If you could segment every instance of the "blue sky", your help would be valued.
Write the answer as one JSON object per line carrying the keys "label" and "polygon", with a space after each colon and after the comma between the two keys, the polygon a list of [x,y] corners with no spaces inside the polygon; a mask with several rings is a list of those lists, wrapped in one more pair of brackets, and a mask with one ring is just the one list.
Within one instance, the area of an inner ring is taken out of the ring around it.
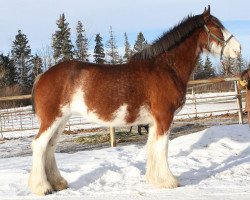
{"label": "blue sky", "polygon": [[118,46],[123,46],[123,35],[126,31],[132,47],[138,33],[142,31],[146,39],[150,42],[159,36],[165,31],[176,24],[183,18],[189,14],[201,14],[206,6],[211,4],[211,12],[214,16],[218,17],[230,32],[235,35],[242,45],[242,53],[244,58],[250,61],[250,0],[244,0],[233,1],[223,0],[215,0],[211,1],[207,0],[142,0],[87,0],[42,0],[38,1],[32,0],[0,0],[0,24],[1,28],[0,37],[0,51],[6,54],[10,51],[12,43],[19,28],[27,35],[33,54],[38,50],[46,46],[51,44],[51,36],[56,29],[56,21],[61,13],[65,12],[66,18],[70,25],[73,42],[75,38],[75,27],[78,20],[82,21],[86,29],[88,38],[92,39],[90,43],[93,47],[94,41],[93,35],[100,32],[104,39],[104,44],[108,37],[109,26],[112,26],[117,39]]}

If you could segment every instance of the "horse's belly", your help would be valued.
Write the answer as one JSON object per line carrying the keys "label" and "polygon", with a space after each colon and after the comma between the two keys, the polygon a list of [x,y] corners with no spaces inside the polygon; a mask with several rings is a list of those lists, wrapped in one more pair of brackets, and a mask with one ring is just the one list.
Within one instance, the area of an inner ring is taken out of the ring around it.
{"label": "horse's belly", "polygon": [[78,115],[82,116],[88,120],[90,122],[97,123],[106,126],[129,126],[139,124],[148,124],[153,122],[153,119],[148,109],[144,106],[143,105],[139,108],[135,118],[136,119],[131,122],[127,122],[127,117],[128,117],[130,113],[128,113],[128,105],[124,104],[117,109],[117,110],[112,113],[110,113],[110,120],[104,120],[102,117],[102,113],[98,113],[98,111],[96,110],[89,110],[86,104],[85,103],[83,96],[84,96],[82,91],[78,90],[73,96],[73,97],[70,103],[62,108],[63,112],[63,113],[67,113],[70,115]]}
{"label": "horse's belly", "polygon": [[138,124],[148,124],[152,122],[151,116],[147,110],[142,106],[139,111],[137,116],[135,120],[131,122],[127,122],[127,117],[129,114],[127,109],[128,105],[124,104],[118,108],[115,112],[111,113],[110,112],[111,118],[110,120],[103,120],[101,116],[102,116],[101,113],[99,113],[95,111],[90,111],[86,113],[83,113],[82,116],[83,116],[89,120],[89,121],[107,126],[130,126]]}

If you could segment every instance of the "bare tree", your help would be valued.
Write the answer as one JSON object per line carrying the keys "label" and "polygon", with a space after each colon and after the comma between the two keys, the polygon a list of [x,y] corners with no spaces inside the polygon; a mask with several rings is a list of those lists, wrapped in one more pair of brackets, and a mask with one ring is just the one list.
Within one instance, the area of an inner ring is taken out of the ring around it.
{"label": "bare tree", "polygon": [[44,68],[43,71],[49,70],[48,69],[52,66],[53,66],[55,62],[53,60],[53,53],[52,48],[48,45],[46,45],[46,46],[39,50],[37,53],[39,56],[40,58],[41,56]]}

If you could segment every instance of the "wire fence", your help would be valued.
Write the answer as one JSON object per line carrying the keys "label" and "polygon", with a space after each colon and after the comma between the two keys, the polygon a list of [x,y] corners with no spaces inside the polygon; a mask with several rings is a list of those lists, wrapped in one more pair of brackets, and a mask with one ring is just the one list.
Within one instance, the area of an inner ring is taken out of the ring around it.
{"label": "wire fence", "polygon": [[[197,82],[192,81],[188,90],[192,92],[186,95],[186,103],[182,110],[175,116],[175,120],[182,119],[203,117],[228,113],[238,113],[239,117],[239,123],[243,123],[242,114],[243,113],[242,104],[244,104],[244,93],[238,89],[237,84],[237,78],[229,79],[212,80],[208,81],[208,80]],[[5,132],[17,132],[31,130],[35,130],[39,128],[39,122],[32,110],[31,106],[17,108],[5,109],[0,110],[0,130],[1,136],[3,139]],[[103,127],[97,124],[90,123],[86,119],[76,116],[71,117],[66,126],[65,131],[71,131],[88,130],[89,132],[93,132],[93,130],[100,131]],[[207,93],[195,93],[195,88],[199,87],[198,83],[204,86],[204,84],[214,84],[225,81],[223,82],[234,82],[235,87],[233,92],[227,92]],[[0,101],[11,101],[17,99],[22,99],[20,96],[15,98],[11,97],[0,98]],[[30,95],[23,96],[25,99],[30,98]],[[226,104],[228,106],[221,106]],[[110,132],[114,131],[112,128]]]}

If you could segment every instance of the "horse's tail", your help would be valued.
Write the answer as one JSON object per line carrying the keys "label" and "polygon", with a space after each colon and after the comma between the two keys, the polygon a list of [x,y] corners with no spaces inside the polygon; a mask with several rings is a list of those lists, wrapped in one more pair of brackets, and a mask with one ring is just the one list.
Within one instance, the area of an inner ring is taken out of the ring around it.
{"label": "horse's tail", "polygon": [[35,88],[42,74],[39,74],[36,78],[33,84],[31,98],[32,108],[32,110],[35,114],[35,102],[34,98],[35,92]]}

